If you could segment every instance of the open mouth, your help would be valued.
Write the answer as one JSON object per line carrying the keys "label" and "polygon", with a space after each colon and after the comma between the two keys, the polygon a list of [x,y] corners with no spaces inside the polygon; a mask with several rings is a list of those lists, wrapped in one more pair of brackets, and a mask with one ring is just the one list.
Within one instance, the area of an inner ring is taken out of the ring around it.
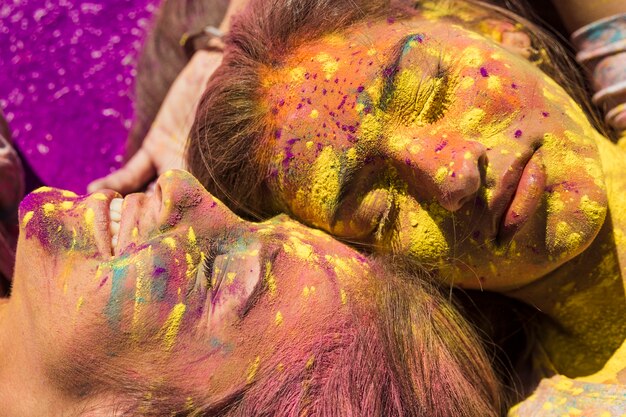
{"label": "open mouth", "polygon": [[509,243],[535,213],[542,199],[546,184],[546,175],[539,147],[531,156],[524,167],[514,192],[507,207],[504,211],[499,224],[497,238],[498,244],[505,244]]}
{"label": "open mouth", "polygon": [[120,224],[122,215],[123,199],[121,198],[112,198],[109,204],[109,229],[111,236],[111,254],[114,254],[118,244],[119,238]]}

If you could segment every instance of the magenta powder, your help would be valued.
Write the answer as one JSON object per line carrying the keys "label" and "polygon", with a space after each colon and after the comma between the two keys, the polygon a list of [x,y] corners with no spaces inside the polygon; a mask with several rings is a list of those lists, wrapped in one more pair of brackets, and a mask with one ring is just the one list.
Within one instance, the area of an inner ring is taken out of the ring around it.
{"label": "magenta powder", "polygon": [[44,184],[65,188],[82,193],[89,182],[110,172],[120,166],[125,141],[133,114],[131,101],[135,71],[136,58],[152,14],[158,6],[159,0],[14,0],[0,5],[0,103],[10,124],[16,146],[25,160]]}

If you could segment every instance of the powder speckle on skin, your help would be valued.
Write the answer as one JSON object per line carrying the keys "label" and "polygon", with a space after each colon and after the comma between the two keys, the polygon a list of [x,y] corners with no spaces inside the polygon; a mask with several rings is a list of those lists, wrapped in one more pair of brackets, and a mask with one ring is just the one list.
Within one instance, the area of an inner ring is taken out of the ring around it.
{"label": "powder speckle on skin", "polygon": [[248,384],[254,381],[260,365],[260,356],[257,356],[248,368],[246,375],[246,381]]}
{"label": "powder speckle on skin", "polygon": [[66,190],[61,190],[61,193],[63,197],[70,198],[74,198],[79,197],[74,192]]}
{"label": "powder speckle on skin", "polygon": [[342,289],[340,290],[341,302],[344,305],[348,304],[347,303],[347,295],[344,289]]}
{"label": "powder speckle on skin", "polygon": [[26,212],[22,219],[22,227],[25,227],[32,218],[34,214],[34,212],[32,211]]}
{"label": "powder speckle on skin", "polygon": [[317,109],[313,109],[310,114],[309,116],[313,119],[317,119],[319,115],[319,113]]}
{"label": "powder speckle on skin", "polygon": [[188,239],[189,243],[192,247],[196,245],[196,237],[194,229],[190,226],[188,230]]}
{"label": "powder speckle on skin", "polygon": [[186,309],[186,305],[179,301],[174,307],[170,313],[163,326],[159,333],[163,340],[163,348],[168,351],[172,348],[175,343],[179,330],[182,319]]}
{"label": "powder speckle on skin", "polygon": [[450,249],[447,241],[441,229],[426,210],[422,209],[418,211],[413,211],[406,213],[406,224],[415,225],[410,228],[400,230],[398,239],[401,243],[403,247],[407,247],[411,256],[415,259],[426,264],[435,264],[447,256]]}
{"label": "powder speckle on skin", "polygon": [[596,202],[591,200],[586,194],[580,199],[580,208],[583,213],[587,219],[589,221],[595,225],[601,224],[604,220],[606,215],[607,209],[606,207]]}
{"label": "powder speckle on skin", "polygon": [[174,238],[170,237],[165,237],[167,238],[162,239],[162,243],[170,247],[171,249],[175,249],[176,247],[176,242]]}
{"label": "powder speckle on skin", "polygon": [[60,205],[63,210],[68,210],[72,208],[74,204],[72,201],[63,201]]}
{"label": "powder speckle on skin", "polygon": [[305,367],[308,370],[312,368],[315,362],[315,356],[313,355],[311,355],[307,361]]}
{"label": "powder speckle on skin", "polygon": [[53,203],[44,203],[42,207],[44,214],[44,215],[49,216],[55,211],[55,207]]}
{"label": "powder speckle on skin", "polygon": [[270,261],[267,261],[265,265],[265,280],[270,296],[275,296],[276,294],[277,289],[276,280],[272,272],[272,265]]}
{"label": "powder speckle on skin", "polygon": [[568,223],[564,221],[557,222],[554,232],[554,236],[551,244],[547,241],[547,246],[554,251],[561,254],[561,256],[565,256],[573,252],[579,248],[583,238],[580,232],[574,231]]}
{"label": "powder speckle on skin", "polygon": [[[335,197],[339,192],[339,171],[341,164],[338,156],[335,152],[332,146],[325,146],[313,165],[312,170],[310,191],[298,196],[297,206],[300,212],[304,214],[306,218],[314,222],[315,226],[319,224],[322,217],[331,212],[332,207],[335,202]],[[329,222],[330,219],[326,219],[325,223]]]}
{"label": "powder speckle on skin", "polygon": [[109,198],[105,195],[101,193],[96,193],[92,194],[92,197],[97,200],[102,201],[107,201],[108,199]]}
{"label": "powder speckle on skin", "polygon": [[314,251],[312,246],[308,244],[303,243],[301,240],[294,236],[290,236],[289,243],[284,244],[283,247],[286,253],[293,254],[302,259],[305,260],[309,259],[312,255]]}
{"label": "powder speckle on skin", "polygon": [[87,228],[92,229],[93,229],[94,225],[95,213],[93,209],[91,208],[87,208],[84,213],[84,218]]}
{"label": "powder speckle on skin", "polygon": [[440,185],[444,182],[449,172],[447,167],[440,167],[436,172],[434,178],[435,182]]}
{"label": "powder speckle on skin", "polygon": [[462,133],[469,134],[478,130],[478,128],[483,121],[485,117],[485,111],[480,108],[473,108],[466,113],[462,118],[460,122],[460,126]]}
{"label": "powder speckle on skin", "polygon": [[278,326],[282,325],[283,321],[283,316],[281,312],[279,311],[278,311],[275,316],[275,325]]}
{"label": "powder speckle on skin", "polygon": [[77,301],[75,310],[78,312],[82,306],[84,302],[84,297],[82,296],[81,295]]}

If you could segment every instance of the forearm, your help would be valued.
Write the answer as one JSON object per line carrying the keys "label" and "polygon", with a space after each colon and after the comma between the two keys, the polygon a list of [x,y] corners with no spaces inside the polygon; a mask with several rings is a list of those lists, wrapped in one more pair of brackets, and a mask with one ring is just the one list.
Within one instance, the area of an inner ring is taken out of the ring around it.
{"label": "forearm", "polygon": [[598,0],[594,1],[584,0],[552,0],[552,1],[565,25],[569,32],[573,32],[581,27],[600,19],[620,13],[626,12],[626,2],[623,0]]}

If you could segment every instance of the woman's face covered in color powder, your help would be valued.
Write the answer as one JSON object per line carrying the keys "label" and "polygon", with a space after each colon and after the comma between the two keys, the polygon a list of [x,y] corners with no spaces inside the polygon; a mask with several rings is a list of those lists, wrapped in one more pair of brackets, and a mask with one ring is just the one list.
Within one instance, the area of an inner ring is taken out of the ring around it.
{"label": "woman's face covered in color powder", "polygon": [[[12,319],[42,355],[41,364],[58,375],[73,375],[70,368],[83,369],[75,375],[105,375],[104,370],[128,366],[137,383],[187,392],[192,404],[195,392],[202,398],[224,399],[251,383],[267,366],[289,368],[293,361],[315,361],[315,347],[328,349],[331,343],[322,339],[330,334],[338,344],[348,323],[347,308],[358,297],[349,284],[354,280],[359,282],[358,294],[367,293],[368,262],[361,254],[318,231],[308,229],[282,216],[258,225],[241,220],[205,191],[193,177],[183,171],[170,171],[159,178],[155,195],[133,194],[126,197],[122,207],[118,245],[111,247],[109,206],[116,193],[102,192],[83,197],[64,191],[43,188],[27,196],[20,207],[20,236],[15,284],[10,304]],[[88,382],[74,381],[77,386],[90,387]]]}
{"label": "woman's face covered in color powder", "polygon": [[606,211],[605,187],[595,141],[599,136],[580,109],[560,86],[529,62],[493,40],[427,12],[407,20],[385,20],[359,24],[342,33],[332,34],[294,49],[279,69],[268,69],[262,74],[263,92],[274,136],[270,141],[275,156],[271,163],[269,184],[283,208],[305,222],[376,251],[395,252],[438,272],[445,281],[472,288],[509,289],[535,280],[582,252],[592,241],[602,225]]}

